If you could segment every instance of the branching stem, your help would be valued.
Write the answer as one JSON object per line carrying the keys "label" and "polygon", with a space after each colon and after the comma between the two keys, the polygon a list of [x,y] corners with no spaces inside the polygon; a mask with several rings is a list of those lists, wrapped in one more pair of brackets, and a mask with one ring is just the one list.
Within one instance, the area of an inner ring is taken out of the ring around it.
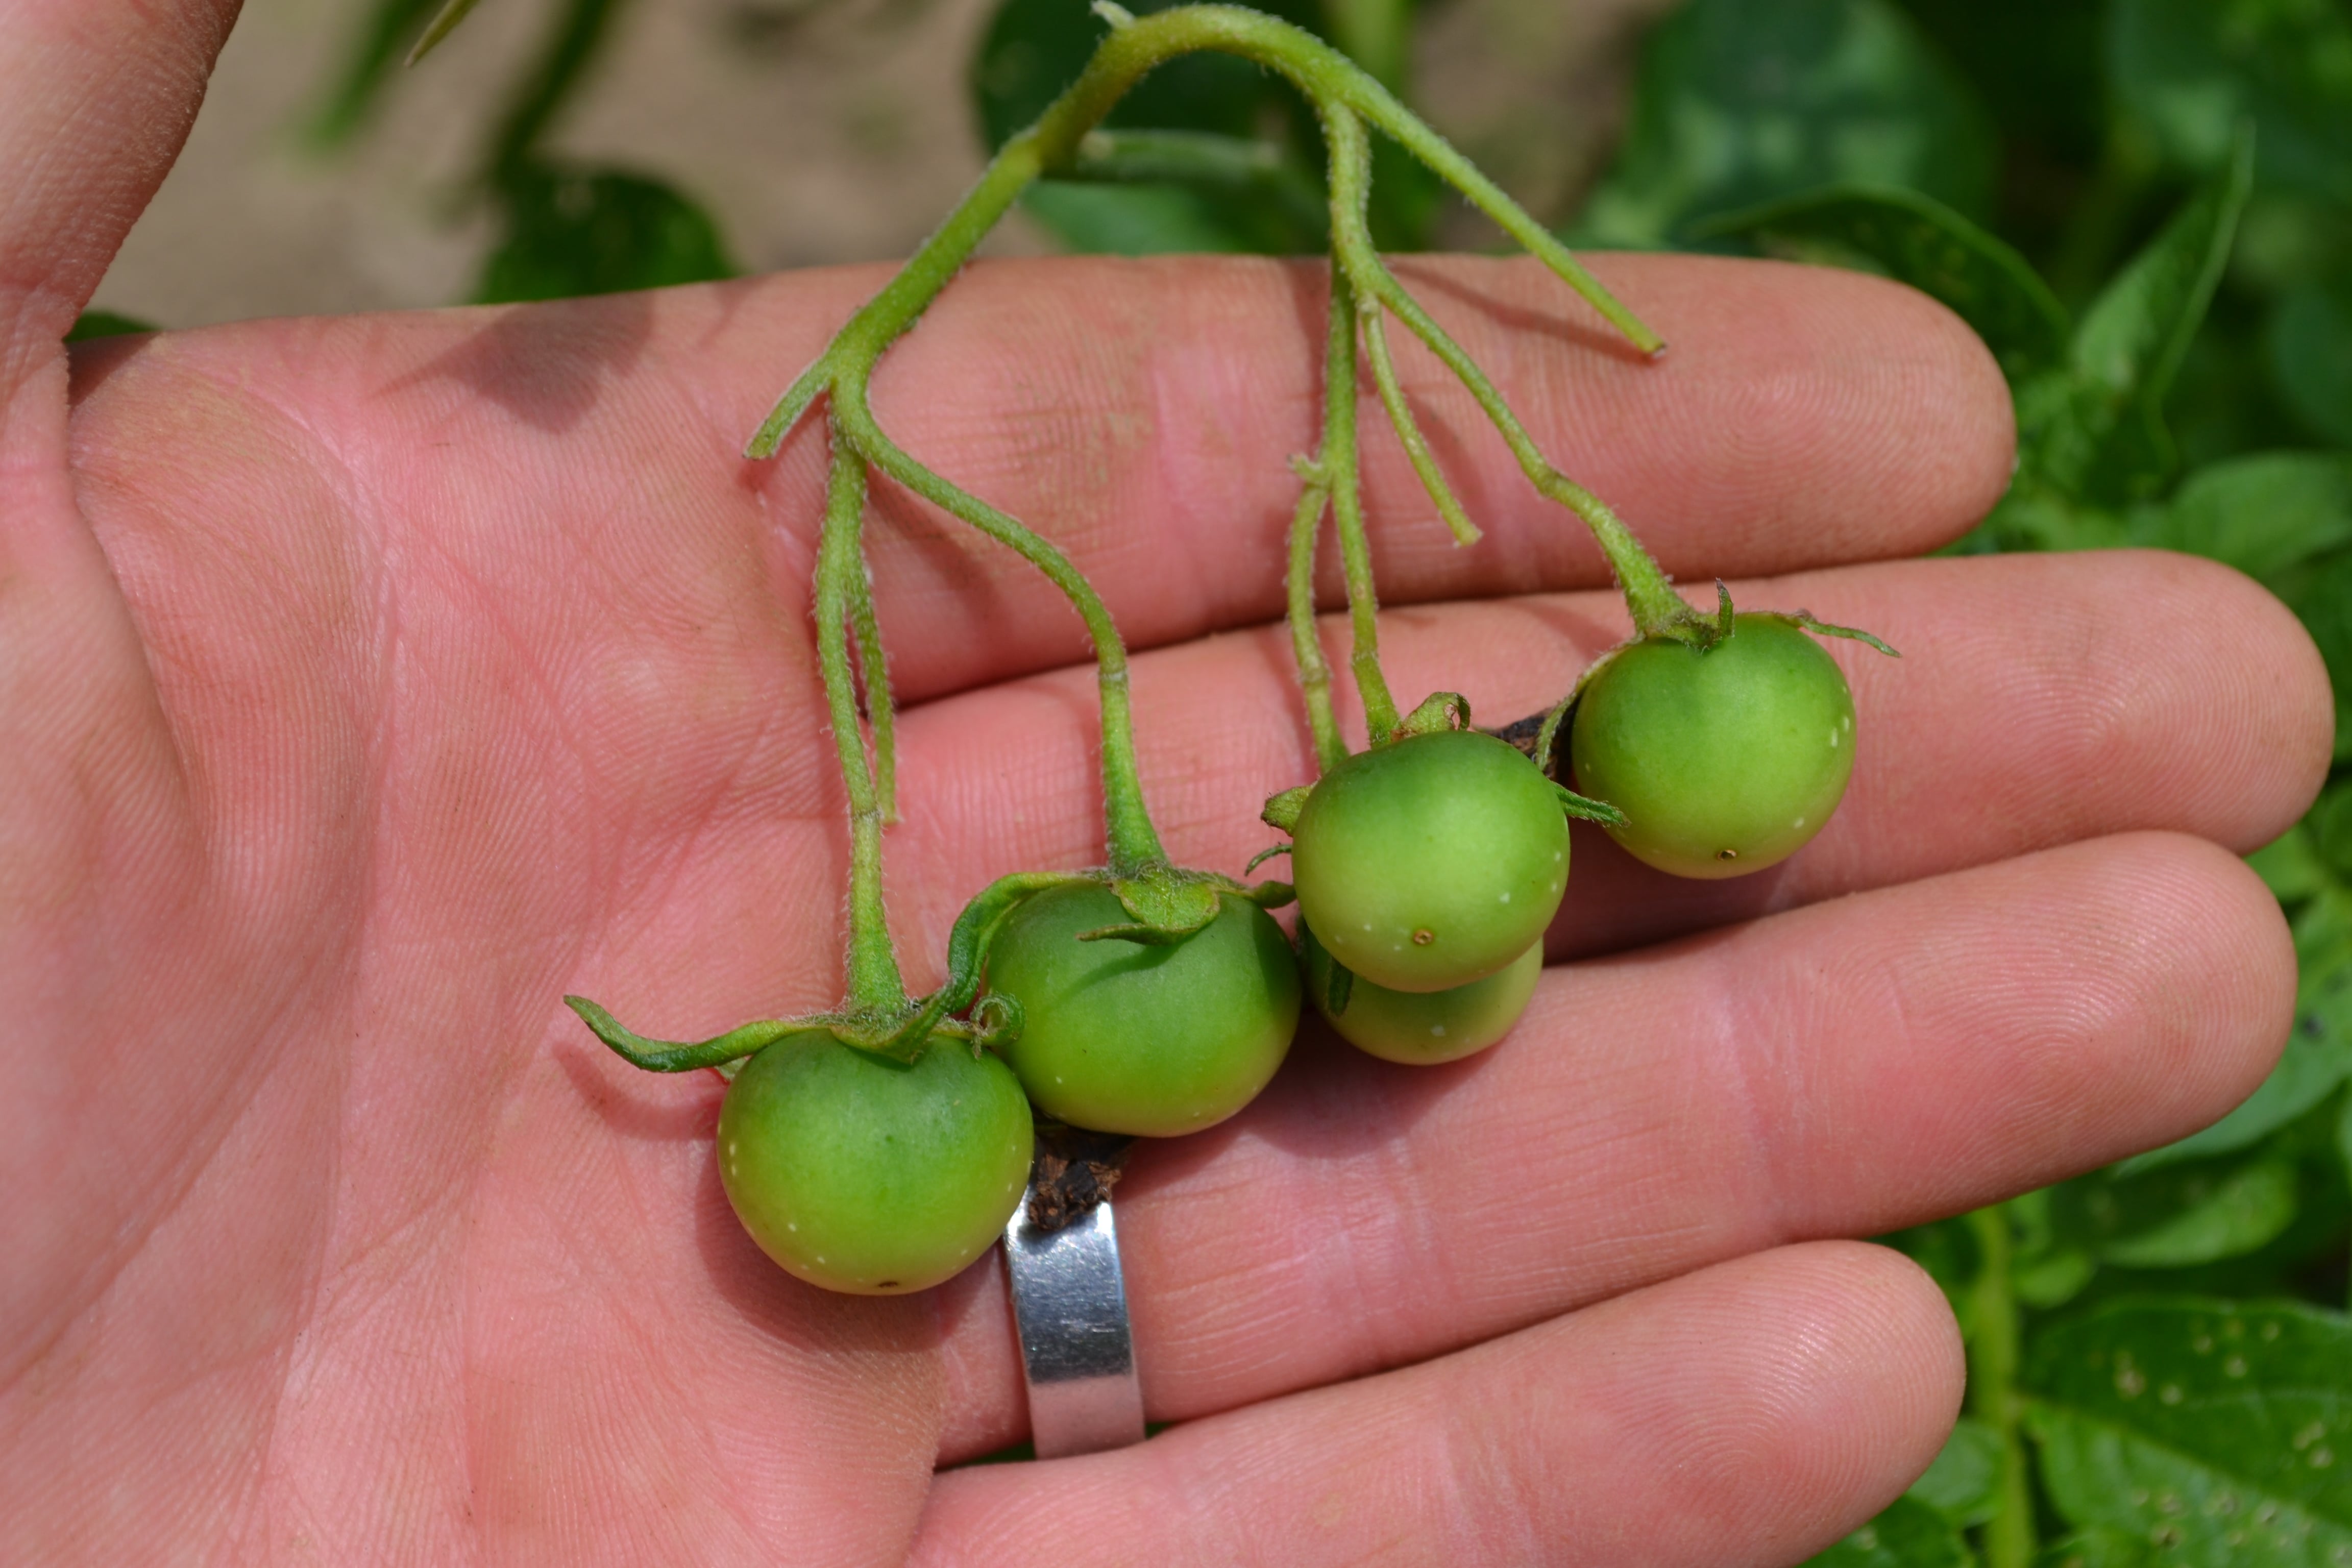
{"label": "branching stem", "polygon": [[909,1004],[888,931],[882,893],[880,850],[883,808],[866,751],[850,660],[850,626],[864,570],[859,541],[866,490],[865,463],[846,444],[836,440],[829,475],[827,504],[816,567],[816,614],[820,668],[852,818],[851,931],[849,948],[849,1007],[854,1012],[878,1016],[904,1011]]}
{"label": "branching stem", "polygon": [[[1290,24],[1237,6],[1197,5],[1138,19],[1109,7],[1111,29],[1076,81],[1030,127],[1005,143],[973,188],[887,285],[856,312],[815,363],[796,377],[746,448],[753,458],[772,456],[795,423],[823,396],[830,402],[833,464],[819,573],[820,654],[853,816],[852,1007],[905,1007],[904,992],[881,915],[878,832],[894,807],[894,743],[887,682],[858,539],[867,464],[1024,556],[1056,584],[1077,610],[1094,641],[1100,679],[1106,835],[1112,874],[1129,879],[1169,865],[1143,802],[1132,737],[1127,651],[1100,598],[1059,548],[910,457],[883,432],[869,408],[869,379],[883,353],[914,324],[1032,182],[1078,167],[1086,136],[1141,75],[1173,57],[1205,48],[1235,54],[1285,75],[1319,109],[1334,140],[1332,212],[1347,223],[1335,246],[1322,452],[1293,530],[1294,580],[1304,554],[1306,641],[1298,643],[1319,756],[1345,754],[1329,708],[1319,647],[1311,648],[1315,491],[1328,493],[1345,565],[1355,643],[1351,664],[1375,743],[1394,732],[1399,714],[1378,666],[1376,602],[1362,521],[1354,426],[1358,301],[1389,308],[1435,348],[1434,327],[1405,299],[1371,250],[1364,215],[1370,167],[1364,125],[1375,125],[1461,191],[1647,353],[1664,344],[1604,289],[1559,242],[1347,57]],[[1415,464],[1458,536],[1469,529],[1420,440],[1381,339],[1373,343],[1374,374]],[[1614,521],[1593,498],[1553,473],[1519,431],[1513,447],[1532,476],[1553,479],[1598,533]],[[874,719],[875,757],[869,761],[858,719],[848,649],[854,633]],[[1480,401],[1511,436],[1517,426],[1489,386]],[[1477,376],[1465,356],[1438,350],[1458,374]],[[1638,574],[1619,566],[1632,597]],[[1301,588],[1293,581],[1294,637]]]}

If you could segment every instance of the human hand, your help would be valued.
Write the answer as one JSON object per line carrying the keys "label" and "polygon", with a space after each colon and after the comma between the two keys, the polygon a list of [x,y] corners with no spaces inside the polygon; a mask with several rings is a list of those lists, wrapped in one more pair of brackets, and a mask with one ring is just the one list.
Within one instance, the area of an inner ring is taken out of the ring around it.
{"label": "human hand", "polygon": [[[1677,343],[1655,366],[1622,355],[1546,274],[1510,263],[1406,262],[1561,463],[1612,501],[1684,578],[1795,574],[1737,594],[1882,631],[1906,658],[1846,657],[1864,724],[1857,775],[1837,822],[1785,868],[1727,883],[1669,883],[1582,833],[1550,971],[1514,1038],[1478,1059],[1411,1072],[1308,1035],[1269,1094],[1223,1129],[1139,1151],[1118,1207],[1148,1405],[1181,1427],[1120,1454],[934,1474],[1022,1434],[1018,1368],[994,1261],[918,1299],[851,1300],[805,1289],[761,1258],[729,1214],[709,1152],[716,1079],[646,1079],[597,1047],[557,999],[577,990],[678,1037],[836,1000],[845,841],[805,609],[823,472],[814,427],[768,465],[735,456],[777,388],[882,276],[865,268],[528,310],[259,323],[79,350],[70,387],[56,342],[163,167],[232,6],[47,1],[16,22],[0,84],[0,985],[13,1005],[1,1114],[0,1559],[121,1563],[199,1547],[226,1559],[897,1562],[1788,1562],[1866,1519],[1933,1455],[1958,1398],[1960,1356],[1941,1297],[1895,1254],[1845,1242],[2047,1183],[2209,1121],[2256,1082],[2284,1037],[2294,965],[2274,903],[2235,859],[2301,813],[2328,753],[2325,677],[2295,623],[2242,578],[2160,554],[1898,563],[1966,528],[2007,478],[2010,415],[1996,371],[1958,323],[1911,294],[1855,276],[1667,258],[1609,258],[1604,280]],[[1146,787],[1178,860],[1232,870],[1265,841],[1257,803],[1311,772],[1277,616],[1288,453],[1312,442],[1319,274],[1261,262],[1055,262],[975,268],[884,365],[877,412],[917,455],[1061,541],[1102,590],[1131,640]],[[1091,672],[1075,616],[1024,568],[886,489],[869,534],[905,716],[890,890],[909,980],[926,984],[960,902],[997,873],[1098,859]],[[1533,498],[1464,401],[1424,363],[1410,384],[1487,540],[1456,552],[1391,444],[1366,444],[1395,689],[1461,688],[1490,722],[1544,706],[1623,627],[1581,530]]]}

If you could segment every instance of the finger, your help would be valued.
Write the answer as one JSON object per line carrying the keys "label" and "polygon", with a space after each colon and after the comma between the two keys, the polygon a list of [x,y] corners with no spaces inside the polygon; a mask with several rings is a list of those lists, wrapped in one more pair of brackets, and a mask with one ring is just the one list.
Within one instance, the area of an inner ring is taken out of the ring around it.
{"label": "finger", "polygon": [[[1577,835],[1568,899],[1550,936],[1552,957],[1602,951],[2084,838],[2135,829],[2183,831],[2247,852],[2273,838],[2305,810],[2326,774],[2333,720],[2326,675],[2306,631],[2277,601],[2233,571],[2184,556],[2142,552],[2001,557],[1873,565],[1735,587],[1741,604],[1814,612],[1882,632],[1905,652],[1895,660],[1845,642],[1827,645],[1853,680],[1860,716],[1856,771],[1843,802],[1822,836],[1783,866],[1739,879],[1696,883],[1641,868],[1598,831]],[[1085,866],[1102,858],[1092,681],[1067,673],[924,707],[905,715],[902,750],[909,817],[889,846],[895,865],[922,868],[895,888],[913,963],[927,965],[969,892],[1012,870]],[[1278,836],[1256,818],[1265,795],[1313,776],[1286,639],[1267,632],[1157,652],[1137,660],[1133,678],[1146,794],[1178,860],[1232,872]],[[1622,629],[1622,608],[1601,595],[1417,609],[1391,616],[1384,641],[1393,687],[1406,702],[1433,689],[1467,691],[1475,719],[1493,723],[1548,707]]]}
{"label": "finger", "polygon": [[[1595,269],[1675,346],[1654,364],[1621,349],[1549,273],[1530,262],[1421,260],[1406,279],[1492,374],[1552,459],[1618,507],[1672,573],[1731,575],[1916,552],[1953,536],[1986,510],[2005,485],[2012,445],[2007,393],[1981,344],[1925,296],[1849,273],[1662,257],[1601,257]],[[1323,310],[1319,268],[1186,263],[1143,268],[1072,261],[1041,279],[1024,269],[976,268],[884,365],[876,391],[878,416],[918,457],[1063,543],[1106,596],[1131,642],[1150,647],[1279,614],[1284,532],[1298,489],[1286,460],[1316,446]],[[1486,540],[1458,550],[1368,398],[1361,447],[1382,593],[1393,603],[1607,583],[1606,565],[1579,523],[1536,495],[1466,395],[1417,343],[1399,343],[1407,395]],[[917,698],[1068,655],[1070,621],[1021,569],[949,545],[903,500],[888,507],[876,569],[902,681]],[[814,496],[816,442],[807,440],[778,479],[796,513]],[[798,344],[767,363],[797,366],[816,350]],[[908,529],[930,537],[919,553],[890,539]],[[971,592],[977,571],[997,603]]]}
{"label": "finger", "polygon": [[[8,7],[0,65],[0,977],[11,999],[12,1023],[0,1068],[12,1088],[0,1111],[0,1183],[45,1194],[0,1218],[0,1319],[10,1349],[0,1352],[0,1378],[48,1350],[115,1275],[217,1139],[222,1104],[247,1090],[182,1028],[163,1058],[151,1049],[157,1016],[180,1017],[199,994],[182,958],[207,920],[191,910],[206,858],[184,816],[188,781],[111,569],[80,518],[67,460],[67,367],[62,338],[185,136],[212,60],[236,9],[234,0],[28,0]],[[232,979],[235,1009],[267,1010],[269,983],[249,971]]]}
{"label": "finger", "polygon": [[1730,1263],[1411,1370],[1286,1399],[1167,1431],[1140,1447],[1053,1464],[985,1466],[945,1473],[936,1481],[911,1561],[917,1564],[1207,1563],[1307,1568],[1328,1563],[1776,1565],[1802,1559],[1868,1520],[1926,1467],[1952,1425],[1964,1377],[1958,1336],[1940,1293],[1913,1265],[1878,1247],[1821,1244]]}
{"label": "finger", "polygon": [[[2239,860],[2193,838],[2140,834],[2101,840],[1778,915],[1685,944],[1551,968],[1511,1037],[1461,1065],[1407,1070],[1305,1041],[1269,1092],[1233,1124],[1183,1140],[1140,1146],[1119,1193],[1121,1240],[1148,1405],[1156,1418],[1178,1419],[1423,1358],[1686,1270],[1797,1239],[1879,1234],[2063,1178],[2206,1124],[2253,1089],[2284,1041],[2294,995],[2294,957],[2275,902]],[[972,1453],[1019,1430],[1019,1385],[999,1296],[978,1289],[950,1351]]]}
{"label": "finger", "polygon": [[[124,523],[161,532],[190,512],[185,479],[132,458],[163,441],[234,452],[247,419],[296,407],[311,463],[407,550],[457,551],[451,566],[488,583],[529,568],[530,589],[508,608],[539,647],[593,637],[597,616],[668,623],[679,599],[722,575],[760,598],[803,605],[823,494],[824,420],[809,419],[774,463],[745,465],[737,455],[777,391],[886,274],[863,268],[537,310],[216,329],[121,367],[82,406],[85,448],[122,500]],[[1918,294],[1857,274],[1684,257],[1601,258],[1606,279],[1678,340],[1664,361],[1642,363],[1594,334],[1580,303],[1539,267],[1465,259],[1415,264],[1431,305],[1493,371],[1545,450],[1622,510],[1675,572],[1735,574],[1913,552],[1950,538],[1984,511],[2006,483],[2012,445],[2008,395],[1989,355],[1957,320]],[[973,268],[883,362],[875,390],[880,420],[916,457],[1056,541],[1097,584],[1132,644],[1150,647],[1279,615],[1284,532],[1297,490],[1286,459],[1315,443],[1323,285],[1317,268],[1257,261],[1069,259]],[[1392,437],[1367,423],[1364,445],[1383,593],[1395,601],[1606,583],[1602,558],[1569,514],[1538,500],[1499,441],[1426,359],[1406,355],[1409,389],[1439,456],[1489,536],[1473,551],[1454,551]],[[1056,593],[1012,554],[882,487],[870,541],[897,686],[913,700],[1084,658],[1079,624]],[[268,408],[216,390],[257,384],[274,389]]]}
{"label": "finger", "polygon": [[240,0],[28,0],[9,9],[7,50],[0,58],[0,410],[6,410],[28,370],[55,361],[58,343],[178,153],[195,114],[211,66],[239,8]]}

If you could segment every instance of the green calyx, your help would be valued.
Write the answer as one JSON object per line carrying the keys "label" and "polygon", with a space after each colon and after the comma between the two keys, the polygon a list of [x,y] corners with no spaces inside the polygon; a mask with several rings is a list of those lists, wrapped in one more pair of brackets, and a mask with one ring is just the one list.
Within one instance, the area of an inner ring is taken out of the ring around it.
{"label": "green calyx", "polygon": [[1005,999],[986,999],[965,1019],[926,1016],[912,1008],[893,1016],[834,1013],[751,1022],[701,1042],[677,1042],[650,1038],[625,1028],[607,1009],[583,997],[569,994],[562,999],[602,1041],[632,1065],[647,1071],[672,1073],[715,1068],[730,1078],[742,1062],[775,1042],[798,1034],[821,1033],[867,1054],[905,1064],[913,1062],[931,1038],[947,1037],[969,1042],[974,1051],[1003,1047],[1018,1036],[1022,1023],[1017,1007]]}

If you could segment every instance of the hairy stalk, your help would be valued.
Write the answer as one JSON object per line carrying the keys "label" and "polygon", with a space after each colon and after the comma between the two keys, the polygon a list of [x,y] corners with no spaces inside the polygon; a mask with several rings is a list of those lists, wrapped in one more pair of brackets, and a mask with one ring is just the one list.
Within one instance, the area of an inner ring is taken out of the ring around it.
{"label": "hairy stalk", "polygon": [[1307,465],[1316,477],[1305,484],[1288,533],[1287,617],[1304,704],[1315,746],[1318,771],[1327,772],[1347,758],[1348,751],[1337,723],[1330,695],[1331,671],[1322,651],[1317,626],[1314,580],[1318,539],[1330,491],[1318,467]]}
{"label": "hairy stalk", "polygon": [[[1338,199],[1341,166],[1367,167],[1369,159],[1361,127],[1339,114],[1326,119],[1334,173],[1333,237],[1335,269],[1344,271],[1370,311],[1385,307],[1419,337],[1459,379],[1492,422],[1538,493],[1567,507],[1587,524],[1612,569],[1641,635],[1675,635],[1693,616],[1645,549],[1603,501],[1551,465],[1491,381],[1471,357],[1418,303],[1381,260],[1372,244],[1361,206],[1343,207]],[[1453,498],[1435,468],[1391,370],[1381,386],[1392,422],[1443,514]],[[1386,357],[1383,344],[1373,348],[1376,377]],[[1367,321],[1368,344],[1378,329]]]}
{"label": "hairy stalk", "polygon": [[1352,632],[1350,668],[1365,715],[1370,744],[1385,744],[1402,718],[1379,662],[1377,595],[1361,508],[1356,432],[1356,300],[1343,274],[1333,268],[1325,359],[1324,418],[1320,466],[1329,493],[1336,533],[1340,548]]}
{"label": "hairy stalk", "polygon": [[1985,1568],[2030,1568],[2039,1550],[2020,1422],[2021,1402],[2016,1389],[2020,1342],[2019,1311],[2011,1279],[2012,1235],[2008,1213],[1998,1205],[1975,1211],[1967,1217],[1981,1255],[1979,1273],[1967,1301],[1969,1410],[1995,1432],[2000,1442],[1999,1492],[1995,1513],[1984,1527]]}
{"label": "hairy stalk", "polygon": [[[915,322],[1029,184],[1043,174],[1076,169],[1087,135],[1140,76],[1171,58],[1205,48],[1235,54],[1283,74],[1331,121],[1344,122],[1360,142],[1368,120],[1464,193],[1646,353],[1663,344],[1536,222],[1346,56],[1290,24],[1235,6],[1197,5],[1138,19],[1107,7],[1113,27],[1076,82],[1030,127],[1005,143],[968,195],[889,282],[852,317],[817,361],[794,379],[746,448],[752,458],[770,457],[820,395],[829,398],[836,433],[857,454],[911,489],[1023,554],[1060,587],[1087,623],[1100,667],[1107,834],[1113,872],[1125,876],[1167,864],[1145,809],[1133,754],[1125,649],[1098,598],[1060,552],[1014,520],[929,470],[890,442],[872,416],[867,398],[869,376],[883,353]],[[1354,422],[1355,325],[1350,290],[1334,268],[1334,352],[1328,356],[1324,462],[1347,574],[1356,638],[1353,669],[1375,740],[1385,740],[1397,724],[1396,708],[1378,668],[1375,611],[1357,480]],[[1359,236],[1365,230],[1362,170],[1344,197],[1334,176],[1333,212],[1350,212]],[[1349,282],[1369,275],[1359,257],[1347,267]]]}
{"label": "hairy stalk", "polygon": [[816,573],[816,608],[819,661],[844,783],[852,816],[851,920],[848,1008],[853,1013],[880,1016],[903,1012],[909,1005],[888,932],[881,886],[882,808],[865,743],[850,658],[850,623],[864,567],[859,542],[867,488],[864,460],[836,432]]}
{"label": "hairy stalk", "polygon": [[895,707],[873,595],[871,567],[861,547],[852,582],[851,619],[856,643],[857,667],[871,736],[881,817],[886,826],[898,821],[896,789],[895,748]]}
{"label": "hairy stalk", "polygon": [[1376,302],[1360,312],[1365,353],[1385,410],[1414,470],[1458,545],[1475,544],[1481,535],[1444,476],[1410,407],[1390,353],[1381,313]]}
{"label": "hairy stalk", "polygon": [[1060,550],[1005,513],[979,500],[913,459],[884,434],[866,407],[862,375],[851,383],[856,397],[836,396],[835,416],[843,440],[878,469],[1025,558],[1061,590],[1082,616],[1096,647],[1101,707],[1103,782],[1109,863],[1114,874],[1127,878],[1168,863],[1145,806],[1134,746],[1127,652],[1108,611],[1084,576]]}

